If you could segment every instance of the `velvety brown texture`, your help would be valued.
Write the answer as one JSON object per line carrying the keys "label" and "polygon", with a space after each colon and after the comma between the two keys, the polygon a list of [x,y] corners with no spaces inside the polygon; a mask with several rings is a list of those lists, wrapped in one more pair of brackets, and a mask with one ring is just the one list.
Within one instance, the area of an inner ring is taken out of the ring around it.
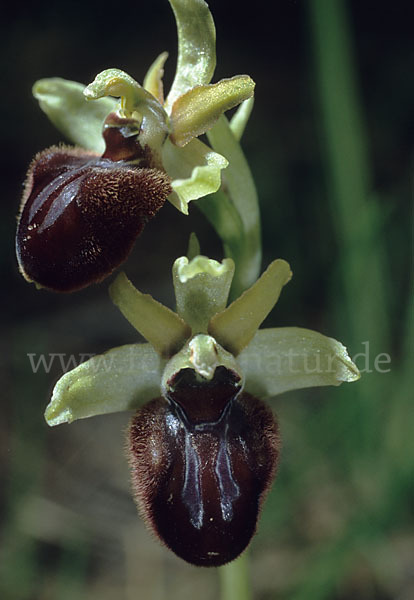
{"label": "velvety brown texture", "polygon": [[[105,278],[127,258],[137,237],[146,223],[162,206],[171,190],[169,177],[160,170],[150,167],[150,153],[148,149],[142,149],[128,126],[119,127],[105,126],[104,135],[107,147],[102,158],[78,148],[66,147],[52,147],[38,154],[30,166],[24,191],[16,238],[16,251],[20,269],[25,278],[51,290],[63,292],[75,291]],[[137,162],[126,162],[125,158],[133,159]]]}
{"label": "velvety brown texture", "polygon": [[180,557],[192,564],[200,566],[220,566],[236,558],[246,547],[254,534],[261,506],[275,475],[279,448],[278,428],[270,409],[261,401],[246,393],[230,398],[222,411],[219,419],[211,423],[192,422],[181,406],[188,404],[188,396],[178,404],[175,400],[155,399],[142,408],[132,419],[129,431],[129,456],[134,494],[140,510],[148,525],[163,542]]}

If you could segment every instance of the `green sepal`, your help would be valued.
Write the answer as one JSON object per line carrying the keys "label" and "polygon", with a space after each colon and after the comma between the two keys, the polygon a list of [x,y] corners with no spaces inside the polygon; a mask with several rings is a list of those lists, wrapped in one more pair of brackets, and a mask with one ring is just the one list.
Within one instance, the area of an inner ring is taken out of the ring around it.
{"label": "green sepal", "polygon": [[173,265],[173,280],[175,292],[177,312],[192,329],[193,335],[197,333],[207,333],[208,323],[213,315],[225,309],[234,272],[234,262],[230,259],[225,259],[221,263],[203,256],[197,256],[190,261],[185,257],[178,258]]}
{"label": "green sepal", "polygon": [[255,84],[249,76],[245,75],[234,76],[234,77],[222,80],[215,84],[194,87],[179,97],[173,104],[170,117],[172,129],[171,140],[180,147],[184,146],[192,139],[201,135],[213,127],[218,118],[225,112],[249,98],[253,95]]}
{"label": "green sepal", "polygon": [[153,347],[162,357],[170,357],[182,347],[191,334],[191,329],[177,314],[154,299],[151,295],[142,293],[134,287],[125,274],[121,272],[109,288],[110,297],[125,317],[133,326]]}
{"label": "green sepal", "polygon": [[176,99],[190,89],[199,85],[208,84],[213,76],[216,64],[215,44],[216,38],[214,22],[207,4],[202,0],[169,0],[175,16],[178,36],[178,54],[176,74],[165,104],[166,109],[170,110]]}
{"label": "green sepal", "polygon": [[93,103],[88,103],[83,94],[85,86],[80,83],[60,78],[39,79],[33,86],[33,95],[39,102],[40,107],[46,114],[55,127],[70,141],[88,150],[94,151],[98,154],[102,154],[106,148],[102,134],[103,124],[106,117],[116,108],[117,102],[112,98],[102,98]]}
{"label": "green sepal", "polygon": [[188,214],[188,203],[219,190],[221,183],[221,170],[228,166],[228,162],[225,157],[215,152],[205,144],[197,139],[193,139],[185,148],[178,148],[167,138],[162,149],[162,160],[164,168],[172,180],[171,185],[174,191],[168,196],[168,200],[179,210],[184,214]]}
{"label": "green sepal", "polygon": [[282,259],[274,260],[253,286],[247,290],[223,311],[213,316],[208,327],[208,332],[226,349],[236,356],[250,343],[261,324],[277,302],[282,288],[290,279],[292,274],[288,263]]}
{"label": "green sepal", "polygon": [[266,329],[258,331],[251,342],[240,354],[237,360],[246,377],[245,390],[254,395],[261,398],[271,397],[289,390],[331,385],[336,386],[344,382],[356,381],[360,376],[359,371],[348,355],[346,348],[339,342],[334,339],[304,328],[290,327]]}
{"label": "green sepal", "polygon": [[64,423],[70,423],[74,420],[114,412],[136,409],[144,403],[160,395],[160,381],[162,370],[164,365],[159,356],[149,344],[131,344],[113,349],[101,355],[95,356],[62,376],[55,386],[51,400],[45,411],[45,419],[50,426],[58,425]]}

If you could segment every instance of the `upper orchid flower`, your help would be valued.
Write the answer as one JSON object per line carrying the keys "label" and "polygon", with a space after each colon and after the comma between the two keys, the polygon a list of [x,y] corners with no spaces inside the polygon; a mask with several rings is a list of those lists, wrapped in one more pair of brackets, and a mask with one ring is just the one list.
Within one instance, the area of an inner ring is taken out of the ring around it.
{"label": "upper orchid flower", "polygon": [[122,272],[110,288],[111,296],[124,315],[150,343],[126,345],[92,358],[64,375],[56,385],[45,415],[49,425],[69,423],[76,419],[123,410],[138,410],[132,418],[128,434],[128,450],[134,494],[141,512],[147,523],[165,544],[186,561],[201,566],[219,566],[237,557],[246,547],[254,532],[261,507],[275,475],[279,452],[278,427],[270,410],[262,400],[289,390],[355,381],[360,374],[341,343],[310,330],[294,327],[257,330],[277,301],[282,288],[291,278],[290,266],[283,260],[274,261],[252,287],[226,308],[227,299],[234,271],[234,262],[227,258],[221,263],[196,255],[190,262],[185,256],[174,261],[173,273],[177,312],[172,311],[136,289]]}
{"label": "upper orchid flower", "polygon": [[99,74],[89,86],[57,78],[39,80],[32,91],[50,120],[78,147],[53,147],[36,156],[29,170],[22,202],[17,235],[17,257],[22,274],[37,285],[58,291],[72,291],[104,278],[125,260],[144,225],[161,207],[167,198],[183,213],[187,214],[189,202],[217,191],[221,184],[221,170],[227,167],[229,161],[196,138],[212,128],[222,113],[253,96],[254,82],[245,74],[210,84],[215,68],[215,32],[213,20],[204,0],[170,0],[177,22],[179,47],[177,69],[171,89],[164,101],[162,75],[167,53],[162,53],[149,69],[142,86],[120,69],[108,69]]}

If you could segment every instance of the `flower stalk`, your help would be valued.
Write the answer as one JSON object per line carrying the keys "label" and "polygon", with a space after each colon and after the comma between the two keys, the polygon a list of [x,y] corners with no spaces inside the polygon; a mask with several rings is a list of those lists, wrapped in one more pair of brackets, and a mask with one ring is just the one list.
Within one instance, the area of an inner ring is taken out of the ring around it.
{"label": "flower stalk", "polygon": [[[214,150],[223,155],[229,160],[229,165],[223,175],[222,191],[228,198],[227,202],[233,208],[238,221],[237,226],[238,236],[226,236],[224,231],[223,242],[230,257],[236,262],[236,275],[233,283],[232,298],[236,297],[255,282],[260,272],[262,255],[261,248],[261,233],[260,216],[257,192],[249,166],[237,138],[242,132],[241,118],[235,121],[234,127],[235,133],[225,116],[222,116],[215,125],[208,133],[208,138]],[[224,207],[225,215],[221,216],[209,211],[209,204],[204,202],[203,211],[215,227],[216,218],[219,222],[229,217],[230,209]],[[246,114],[251,105],[246,106]],[[244,126],[247,124],[246,115]]]}

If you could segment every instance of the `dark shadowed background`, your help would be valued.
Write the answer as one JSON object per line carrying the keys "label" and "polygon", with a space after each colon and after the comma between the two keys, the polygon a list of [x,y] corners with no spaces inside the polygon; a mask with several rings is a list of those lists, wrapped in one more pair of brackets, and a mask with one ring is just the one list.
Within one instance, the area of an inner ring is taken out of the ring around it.
{"label": "dark shadowed background", "polygon": [[[279,418],[283,441],[282,463],[249,553],[254,599],[335,600],[408,600],[414,597],[414,478],[413,412],[412,173],[414,47],[409,2],[315,0],[242,3],[214,0],[209,3],[216,23],[218,67],[213,81],[244,72],[257,81],[255,108],[242,142],[259,191],[263,224],[264,266],[279,256],[290,262],[294,276],[265,325],[296,325],[315,329],[344,342],[363,372],[361,382],[339,388],[312,389],[283,395],[271,402]],[[176,47],[175,21],[166,0],[130,4],[87,2],[21,4],[12,3],[1,25],[1,179],[0,264],[2,285],[0,463],[0,596],[6,600],[119,599],[212,599],[218,597],[218,572],[190,567],[157,544],[145,529],[130,498],[128,472],[123,447],[128,414],[104,416],[50,429],[42,417],[50,392],[69,359],[135,341],[137,334],[110,303],[106,282],[70,296],[37,291],[19,276],[14,255],[15,218],[27,166],[35,152],[62,140],[30,94],[34,80],[54,75],[87,83],[103,68],[120,67],[141,82],[149,65],[162,50],[170,51],[165,77],[167,90],[175,69]],[[221,259],[221,243],[194,206],[186,218],[168,204],[146,228],[125,267],[130,278],[143,290],[172,307],[171,265],[176,257],[185,254],[190,231],[197,231],[203,253]],[[34,373],[30,359],[62,355]]]}

